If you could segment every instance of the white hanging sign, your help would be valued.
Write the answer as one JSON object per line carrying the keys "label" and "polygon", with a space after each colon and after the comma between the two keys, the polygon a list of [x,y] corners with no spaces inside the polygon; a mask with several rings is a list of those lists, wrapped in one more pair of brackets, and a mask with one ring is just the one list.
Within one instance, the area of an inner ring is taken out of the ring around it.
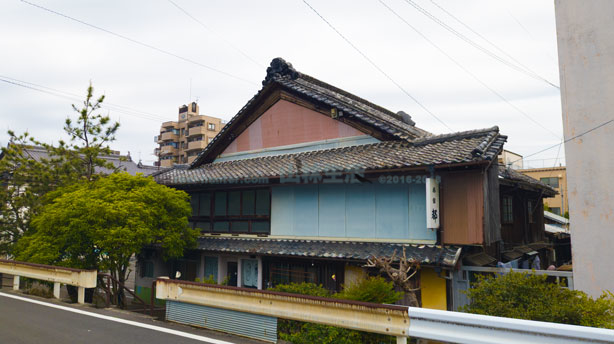
{"label": "white hanging sign", "polygon": [[426,208],[427,228],[432,229],[438,229],[440,226],[440,220],[439,197],[439,185],[436,178],[426,178]]}

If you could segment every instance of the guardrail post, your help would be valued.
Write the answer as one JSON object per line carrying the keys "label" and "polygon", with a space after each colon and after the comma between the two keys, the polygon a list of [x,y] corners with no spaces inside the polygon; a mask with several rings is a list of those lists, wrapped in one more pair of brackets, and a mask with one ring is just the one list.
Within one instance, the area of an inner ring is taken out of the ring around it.
{"label": "guardrail post", "polygon": [[53,294],[55,298],[60,299],[60,290],[61,284],[59,282],[55,282],[54,285]]}
{"label": "guardrail post", "polygon": [[18,291],[20,286],[20,276],[14,275],[13,280],[13,290]]}
{"label": "guardrail post", "polygon": [[84,298],[85,296],[85,288],[83,287],[78,287],[78,303],[80,304],[84,304],[85,302]]}
{"label": "guardrail post", "polygon": [[396,343],[399,344],[407,344],[407,337],[405,336],[397,336],[396,339]]}

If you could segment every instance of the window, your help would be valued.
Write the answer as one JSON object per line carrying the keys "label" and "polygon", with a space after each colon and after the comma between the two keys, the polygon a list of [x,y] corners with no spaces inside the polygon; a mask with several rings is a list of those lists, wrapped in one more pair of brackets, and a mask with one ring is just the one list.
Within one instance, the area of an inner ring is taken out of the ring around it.
{"label": "window", "polygon": [[153,261],[149,260],[146,260],[141,263],[140,272],[140,277],[146,277],[153,278],[154,276],[154,265]]}
{"label": "window", "polygon": [[215,130],[215,124],[213,123],[208,123],[208,130]]}
{"label": "window", "polygon": [[319,284],[330,290],[339,290],[344,281],[344,267],[343,263],[327,261],[315,261],[287,259],[264,258],[262,264],[263,272],[262,270],[263,287],[268,288],[273,287],[279,284],[298,283],[305,282]]}
{"label": "window", "polygon": [[512,223],[513,221],[513,200],[511,196],[504,196],[502,199],[502,223],[507,224]]}
{"label": "window", "polygon": [[557,215],[561,215],[561,211],[560,207],[550,207],[550,212],[551,212]]}
{"label": "window", "polygon": [[200,136],[190,137],[188,138],[188,142],[201,141],[203,140],[203,136],[202,135],[198,135]]}
{"label": "window", "polygon": [[527,204],[528,206],[528,222],[530,223],[534,223],[534,214],[533,201],[529,200]]}
{"label": "window", "polygon": [[191,194],[192,216],[190,220],[201,232],[224,233],[233,233],[270,234],[270,191],[267,187],[257,189],[220,191],[214,191],[195,193]]}
{"label": "window", "polygon": [[195,113],[196,113],[197,108],[197,104],[194,102],[190,105],[192,105],[192,112]]}
{"label": "window", "polygon": [[559,178],[557,177],[543,177],[545,178],[540,178],[540,181],[554,188],[559,188]]}

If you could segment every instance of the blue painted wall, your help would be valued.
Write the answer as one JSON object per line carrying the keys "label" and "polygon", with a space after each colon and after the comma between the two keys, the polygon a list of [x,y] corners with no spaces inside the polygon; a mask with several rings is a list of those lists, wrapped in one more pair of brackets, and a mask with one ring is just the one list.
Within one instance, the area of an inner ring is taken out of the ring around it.
{"label": "blue painted wall", "polygon": [[279,186],[272,189],[271,234],[281,236],[366,238],[420,240],[436,240],[436,233],[426,228],[425,184],[403,184],[389,185],[376,183],[372,184],[318,184]]}

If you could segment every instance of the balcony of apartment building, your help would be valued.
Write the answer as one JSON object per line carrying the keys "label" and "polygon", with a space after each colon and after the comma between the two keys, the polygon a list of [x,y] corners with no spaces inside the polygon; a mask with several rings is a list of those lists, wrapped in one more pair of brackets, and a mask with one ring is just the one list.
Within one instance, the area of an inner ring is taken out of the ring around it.
{"label": "balcony of apartment building", "polygon": [[204,122],[206,122],[206,116],[202,115],[195,115],[193,116],[189,116],[188,119],[188,126],[191,126],[195,124],[202,123],[199,125],[204,125]]}
{"label": "balcony of apartment building", "polygon": [[187,135],[188,137],[201,136],[207,136],[205,135],[212,133],[203,125],[200,126],[190,127]]}
{"label": "balcony of apartment building", "polygon": [[179,137],[178,131],[168,131],[161,133],[158,137],[158,142],[171,141],[178,141]]}
{"label": "balcony of apartment building", "polygon": [[162,129],[167,129],[165,130],[172,129],[177,129],[179,124],[178,123],[177,121],[166,121],[168,122],[163,122],[161,126]]}
{"label": "balcony of apartment building", "polygon": [[177,163],[172,159],[161,159],[159,163],[159,166],[163,168],[172,167],[174,163]]}
{"label": "balcony of apartment building", "polygon": [[178,149],[173,145],[166,145],[160,147],[159,152],[160,156],[171,155],[176,155],[178,151]]}
{"label": "balcony of apartment building", "polygon": [[197,140],[188,142],[187,147],[185,150],[187,151],[200,150],[204,149],[207,145],[206,141],[204,138],[201,140]]}

